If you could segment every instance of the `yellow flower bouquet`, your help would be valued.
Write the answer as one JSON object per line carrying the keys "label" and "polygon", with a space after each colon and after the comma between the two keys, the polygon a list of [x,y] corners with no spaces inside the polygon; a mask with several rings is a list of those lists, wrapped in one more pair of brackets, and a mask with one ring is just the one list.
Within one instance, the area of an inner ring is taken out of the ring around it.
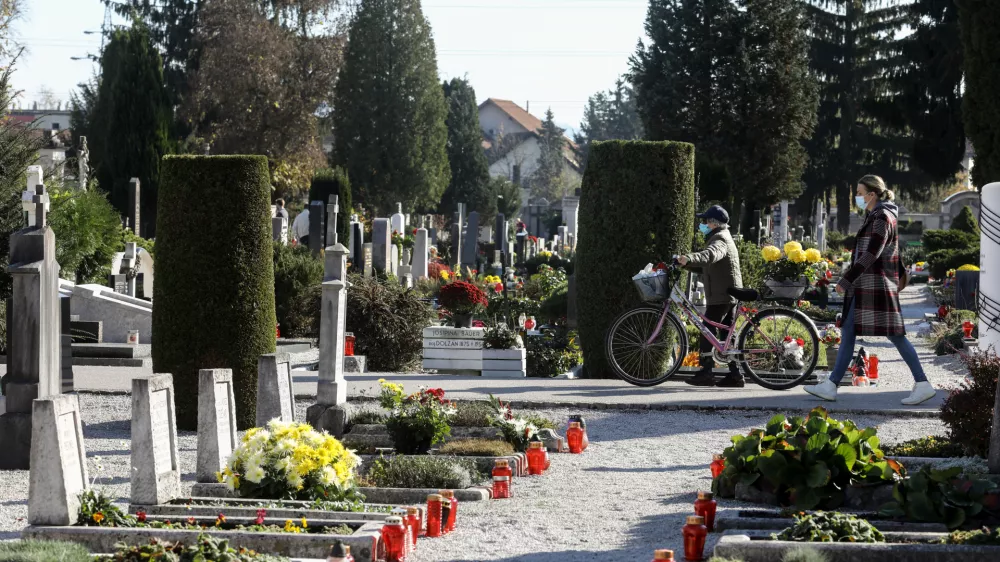
{"label": "yellow flower bouquet", "polygon": [[816,280],[819,271],[823,269],[822,262],[822,255],[817,249],[811,248],[805,251],[799,242],[791,241],[785,244],[783,250],[772,245],[764,246],[761,250],[761,255],[765,262],[765,279],[780,283],[796,282],[804,277],[811,282]]}
{"label": "yellow flower bouquet", "polygon": [[354,471],[361,461],[354,452],[345,448],[342,443],[327,433],[317,431],[307,424],[283,422],[272,420],[266,428],[252,428],[246,432],[221,473],[216,476],[239,496],[252,498],[351,501],[363,499],[356,488]]}

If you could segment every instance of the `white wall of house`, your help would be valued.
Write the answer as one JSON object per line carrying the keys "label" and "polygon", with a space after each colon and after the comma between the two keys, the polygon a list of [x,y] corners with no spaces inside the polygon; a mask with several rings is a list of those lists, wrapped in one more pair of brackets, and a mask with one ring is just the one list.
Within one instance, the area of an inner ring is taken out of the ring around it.
{"label": "white wall of house", "polygon": [[512,118],[505,112],[495,105],[491,103],[487,103],[479,109],[478,115],[481,128],[486,138],[494,138],[502,133],[507,134],[525,133],[529,131]]}
{"label": "white wall of house", "polygon": [[[520,178],[522,182],[529,180],[534,175],[538,168],[538,160],[541,150],[538,137],[530,137],[512,149],[502,158],[493,163],[489,169],[490,177],[503,177],[514,181],[514,166],[520,166]],[[583,176],[564,159],[563,164],[563,174],[569,184],[578,184]]]}

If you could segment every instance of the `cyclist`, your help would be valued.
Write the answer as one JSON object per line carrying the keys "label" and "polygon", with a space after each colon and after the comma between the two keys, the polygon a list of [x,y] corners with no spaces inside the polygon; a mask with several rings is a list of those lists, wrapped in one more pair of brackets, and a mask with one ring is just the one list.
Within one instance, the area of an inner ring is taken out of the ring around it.
{"label": "cyclist", "polygon": [[[703,251],[678,257],[678,263],[687,268],[700,272],[704,282],[707,306],[704,315],[711,321],[728,325],[732,322],[735,314],[736,299],[727,294],[728,288],[742,288],[742,278],[737,247],[729,231],[729,214],[722,206],[716,205],[695,216],[703,221],[699,228],[706,238],[706,246]],[[736,361],[728,363],[729,373],[716,385],[713,372],[714,362],[712,354],[713,346],[703,335],[700,340],[701,370],[686,383],[697,386],[744,387],[744,378]],[[708,325],[720,338],[726,336]]]}

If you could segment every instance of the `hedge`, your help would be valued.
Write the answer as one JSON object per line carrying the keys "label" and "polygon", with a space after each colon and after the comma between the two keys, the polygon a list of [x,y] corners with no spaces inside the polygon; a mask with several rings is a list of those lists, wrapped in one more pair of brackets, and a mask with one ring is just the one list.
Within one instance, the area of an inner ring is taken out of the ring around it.
{"label": "hedge", "polygon": [[[322,169],[317,171],[312,180],[309,191],[309,201],[319,201],[328,202],[330,195],[339,195],[338,204],[339,208],[337,224],[338,241],[346,247],[348,243],[350,224],[350,217],[352,213],[352,200],[350,183],[347,172],[341,166],[331,169]],[[324,246],[332,245],[327,242]]]}
{"label": "hedge", "polygon": [[154,373],[173,373],[176,393],[177,423],[181,430],[197,430],[198,369],[229,368],[233,370],[237,425],[242,430],[255,424],[257,365],[260,355],[275,352],[275,310],[273,256],[270,220],[270,188],[267,161],[263,156],[165,156],[163,161],[157,220],[157,278],[154,290],[154,312],[152,320],[152,353]]}
{"label": "hedge", "polygon": [[940,250],[957,250],[968,247],[973,244],[979,245],[980,240],[980,236],[958,230],[952,229],[947,230],[928,230],[923,233],[922,240],[925,251],[929,253]]}
{"label": "hedge", "polygon": [[936,279],[944,279],[949,269],[957,269],[965,264],[980,265],[980,246],[978,242],[973,244],[964,246],[959,249],[944,249],[938,250],[928,253],[927,257],[928,267],[930,275]]}
{"label": "hedge", "polygon": [[687,252],[690,248],[694,222],[694,146],[685,142],[606,141],[592,145],[583,180],[579,213],[579,235],[576,259],[578,322],[586,376],[592,378],[616,376],[606,362],[604,347],[605,334],[616,315],[640,302],[630,277],[651,262],[668,261],[673,255]]}

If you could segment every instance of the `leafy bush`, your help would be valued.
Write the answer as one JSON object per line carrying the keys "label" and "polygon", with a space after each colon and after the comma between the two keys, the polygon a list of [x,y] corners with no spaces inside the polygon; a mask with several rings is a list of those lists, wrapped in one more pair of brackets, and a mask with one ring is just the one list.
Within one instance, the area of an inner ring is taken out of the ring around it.
{"label": "leafy bush", "polygon": [[928,268],[930,275],[937,279],[943,279],[949,269],[957,269],[963,265],[968,264],[979,265],[980,247],[978,241],[977,242],[961,246],[955,246],[959,249],[945,249],[932,251],[927,255]]}
{"label": "leafy bush", "polygon": [[896,444],[882,446],[883,453],[888,456],[904,456],[938,458],[961,457],[965,453],[959,444],[950,442],[947,437],[937,436],[928,436],[909,440]]}
{"label": "leafy bush", "polygon": [[25,540],[0,542],[0,560],[7,562],[92,562],[93,558],[88,549],[79,544],[68,542],[29,539]]}
{"label": "leafy bush", "polygon": [[504,350],[513,349],[520,349],[522,346],[519,335],[504,323],[499,323],[484,330],[484,347],[487,349]]}
{"label": "leafy bush", "polygon": [[548,297],[541,304],[539,308],[539,320],[546,323],[558,323],[567,319],[568,313],[568,283],[564,283],[556,287]]}
{"label": "leafy bush", "polygon": [[958,528],[975,517],[994,517],[1000,513],[995,511],[1000,504],[996,484],[988,480],[958,478],[962,471],[961,466],[943,470],[936,470],[924,465],[919,472],[897,482],[893,491],[893,501],[883,506],[879,513],[884,516],[893,517],[903,517],[911,521],[943,523],[950,529]]}
{"label": "leafy bush", "polygon": [[450,420],[453,427],[490,427],[494,425],[495,411],[488,401],[479,400],[467,402],[461,402],[456,405],[457,410]]}
{"label": "leafy bush", "polygon": [[970,321],[974,324],[978,324],[978,315],[975,311],[960,309],[951,309],[945,319],[945,324],[950,328],[961,328],[965,321]]}
{"label": "leafy bush", "polygon": [[971,207],[965,205],[960,212],[953,220],[950,226],[950,229],[974,235],[978,238],[980,235],[980,226]]}
{"label": "leafy bush", "polygon": [[992,347],[986,350],[977,350],[962,354],[961,359],[970,374],[946,398],[941,408],[941,419],[948,427],[948,438],[954,443],[960,444],[968,455],[984,457],[988,454],[992,428],[993,413],[998,377],[1000,373],[1000,358]]}
{"label": "leafy bush", "polygon": [[[379,280],[352,273],[349,277],[350,286],[347,296],[346,330],[355,335],[355,354],[367,356],[369,370],[385,372],[402,371],[419,361],[422,348],[422,331],[431,324],[432,313],[430,307],[420,299],[414,291],[403,288],[395,280]],[[320,310],[317,297],[313,297],[316,304],[312,309],[318,322]]]}
{"label": "leafy bush", "polygon": [[918,262],[926,261],[926,249],[922,246],[907,246],[902,249],[900,258],[903,264],[908,267]]}
{"label": "leafy bush", "polygon": [[864,519],[859,518],[853,515],[834,512],[824,512],[820,511],[812,514],[795,514],[794,519],[794,524],[790,527],[777,534],[772,534],[772,539],[786,541],[819,542],[840,542],[867,543],[884,542],[884,537],[881,532]]}
{"label": "leafy bush", "polygon": [[740,263],[743,285],[744,287],[762,290],[766,270],[764,261],[758,246],[749,240],[744,239],[736,242],[737,249]]}
{"label": "leafy bush", "polygon": [[383,424],[388,416],[386,412],[380,409],[365,409],[352,413],[350,417],[350,421],[352,425],[365,424]]}
{"label": "leafy bush", "polygon": [[[152,320],[152,358],[155,373],[172,373],[176,390],[177,429],[193,430],[197,429],[198,373],[201,368],[232,368],[235,389],[237,425],[241,430],[255,425],[258,357],[275,351],[275,317],[273,251],[270,221],[270,188],[267,161],[264,156],[167,156],[163,159],[158,199],[156,255],[157,262],[154,295],[156,310]],[[206,240],[221,251],[205,251]]]}
{"label": "leafy bush", "polygon": [[914,221],[911,219],[906,219],[908,220],[898,222],[898,234],[903,235],[918,235],[922,234],[924,230],[922,221]]}
{"label": "leafy bush", "polygon": [[251,428],[245,433],[218,478],[242,497],[257,498],[341,501],[359,499],[354,478],[354,470],[358,460],[340,442],[325,432],[321,433],[306,424],[270,420],[266,428]]}
{"label": "leafy bush", "polygon": [[409,395],[404,394],[402,385],[380,379],[381,390],[380,397],[380,405],[389,411],[386,427],[397,451],[405,454],[426,453],[431,446],[441,442],[450,435],[450,418],[455,412],[454,404],[444,399],[444,391],[440,389],[424,389]]}
{"label": "leafy bush", "polygon": [[[322,201],[328,203],[330,195],[338,195],[338,204],[337,229],[338,241],[346,247],[350,234],[350,221],[352,210],[352,195],[350,182],[347,172],[341,167],[329,168],[317,170],[312,180],[309,190],[309,201]],[[332,245],[332,241],[325,242],[324,247]],[[325,227],[322,234],[325,241],[326,233]]]}
{"label": "leafy bush", "polygon": [[303,315],[296,305],[311,287],[316,287],[323,281],[324,265],[320,259],[314,258],[307,246],[290,246],[275,242],[273,252],[275,284],[274,289],[277,321],[283,337],[306,337],[315,330],[312,319],[314,314]]}
{"label": "leafy bush", "polygon": [[694,214],[694,148],[691,144],[675,142],[607,141],[594,144],[591,148],[582,185],[579,213],[579,233],[576,261],[578,316],[581,342],[586,364],[585,375],[594,378],[616,378],[605,357],[604,336],[617,315],[640,302],[630,277],[649,263],[668,261],[673,255],[686,253],[691,243],[692,218]]}
{"label": "leafy bush", "polygon": [[974,235],[970,233],[952,229],[946,230],[940,230],[935,229],[925,231],[922,236],[923,247],[928,254],[940,250],[950,250],[967,247],[973,244],[979,244],[980,240],[978,235]]}
{"label": "leafy bush", "polygon": [[838,251],[846,247],[844,243],[845,239],[848,236],[836,230],[831,230],[826,233],[826,240],[828,249],[834,250]]}
{"label": "leafy bush", "polygon": [[557,423],[546,417],[539,414],[527,414],[522,416],[528,423],[534,426],[538,429],[550,429],[557,430]]}
{"label": "leafy bush", "polygon": [[950,544],[981,545],[1000,545],[1000,527],[996,527],[991,531],[987,526],[983,528],[969,531],[954,531],[945,539],[944,544]]}
{"label": "leafy bush", "polygon": [[493,457],[508,456],[514,454],[514,449],[512,445],[506,441],[487,439],[464,439],[446,443],[438,449],[441,454],[445,454],[461,456],[482,456]]}
{"label": "leafy bush", "polygon": [[577,342],[576,332],[567,330],[563,328],[554,328],[543,331],[543,335],[528,337],[526,344],[526,374],[530,377],[553,377],[567,372],[574,367],[583,362],[583,355]]}
{"label": "leafy bush", "polygon": [[875,484],[893,481],[902,469],[898,463],[884,457],[875,428],[860,429],[850,420],[839,421],[829,417],[825,409],[818,407],[812,410],[806,419],[799,417],[787,418],[780,414],[773,417],[763,429],[754,429],[746,436],[739,435],[732,437],[732,445],[724,450],[725,470],[712,484],[719,495],[727,494],[739,483],[774,493],[782,505],[795,505],[798,509],[835,508],[844,503],[844,489],[853,484]]}
{"label": "leafy bush", "polygon": [[48,219],[56,239],[56,258],[61,267],[61,276],[79,283],[107,284],[114,254],[124,250],[122,223],[117,211],[107,199],[106,194],[98,190],[95,184],[88,190],[64,189],[51,191],[51,210]]}
{"label": "leafy bush", "polygon": [[537,273],[531,275],[527,282],[524,283],[524,292],[527,297],[534,300],[543,301],[549,298],[558,288],[567,286],[567,275],[565,271],[560,269],[555,269],[543,263],[539,268]]}
{"label": "leafy bush", "polygon": [[160,560],[174,562],[200,562],[207,561],[230,562],[288,562],[286,557],[263,554],[243,548],[237,549],[230,547],[228,539],[217,539],[207,535],[199,535],[195,545],[186,546],[179,542],[162,541],[154,538],[147,544],[132,546],[122,543],[116,544],[116,554],[98,558],[99,562],[146,562],[150,560]]}
{"label": "leafy bush", "polygon": [[526,318],[534,316],[537,320],[541,315],[541,304],[539,301],[523,297],[514,297],[508,296],[506,303],[502,294],[495,293],[488,296],[489,303],[486,310],[486,317],[491,319],[507,317],[509,322],[514,323],[521,314],[524,314]]}
{"label": "leafy bush", "polygon": [[572,260],[564,258],[555,253],[549,252],[538,253],[524,263],[525,272],[529,276],[537,274],[541,265],[546,265],[556,270],[561,269],[565,271],[568,275],[574,273],[574,264]]}
{"label": "leafy bush", "polygon": [[484,478],[478,471],[472,459],[425,456],[393,456],[377,458],[372,464],[366,475],[366,479],[373,487],[390,488],[464,489]]}
{"label": "leafy bush", "polygon": [[964,349],[964,332],[959,328],[946,328],[941,330],[937,330],[932,336],[931,343],[936,355],[940,356],[953,354]]}

